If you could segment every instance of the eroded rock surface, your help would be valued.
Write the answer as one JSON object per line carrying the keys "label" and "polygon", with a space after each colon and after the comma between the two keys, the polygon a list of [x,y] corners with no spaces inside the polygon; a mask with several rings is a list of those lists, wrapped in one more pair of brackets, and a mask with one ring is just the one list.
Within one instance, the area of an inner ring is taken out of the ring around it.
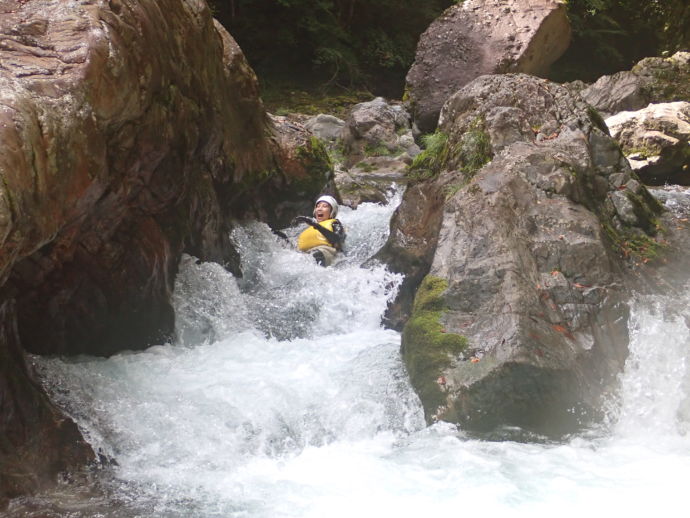
{"label": "eroded rock surface", "polygon": [[[229,240],[229,217],[243,215],[248,209],[269,214],[267,205],[276,201],[263,193],[294,189],[310,200],[318,193],[317,181],[305,181],[305,175],[328,176],[330,167],[326,159],[296,138],[286,138],[284,129],[270,122],[259,98],[257,79],[234,40],[213,18],[203,0],[37,0],[29,2],[0,1],[0,302],[14,301],[7,326],[17,324],[19,343],[30,352],[54,354],[105,354],[165,342],[174,328],[170,294],[180,255],[184,251],[203,259],[220,262],[237,272],[238,263]],[[49,427],[66,427],[25,376],[0,387],[0,401],[33,408],[36,413],[22,413],[0,441],[8,440],[20,460],[2,458],[0,495],[14,494],[11,478],[24,477],[23,492],[39,486],[32,474],[54,475],[61,463],[55,460],[75,439]],[[4,368],[22,370],[22,356],[11,351],[12,342],[0,342]],[[39,452],[54,448],[55,455],[21,456],[26,447]]]}
{"label": "eroded rock surface", "polygon": [[[630,241],[652,242],[657,229],[655,216],[662,209],[636,179],[620,149],[591,108],[563,87],[528,75],[486,75],[471,82],[449,99],[441,114],[439,128],[448,138],[436,174],[409,192],[431,190],[436,196],[406,195],[394,218],[391,237],[380,256],[391,260],[394,268],[422,281],[403,332],[403,356],[429,420],[441,419],[462,424],[466,429],[488,431],[507,424],[554,435],[573,430],[597,414],[599,398],[622,368],[627,354],[627,306],[621,255],[629,254],[624,245]],[[422,221],[438,213],[437,234],[415,232],[415,221]],[[420,243],[415,257],[395,254],[409,241]],[[626,203],[613,202],[619,195]]]}
{"label": "eroded rock surface", "polygon": [[564,4],[555,0],[467,0],[460,4],[449,8],[442,16],[435,20],[420,38],[416,52],[415,60],[407,76],[407,90],[412,107],[414,121],[423,133],[434,131],[442,105],[454,92],[480,75],[501,73],[518,72],[540,75],[565,52],[570,42],[570,28]]}

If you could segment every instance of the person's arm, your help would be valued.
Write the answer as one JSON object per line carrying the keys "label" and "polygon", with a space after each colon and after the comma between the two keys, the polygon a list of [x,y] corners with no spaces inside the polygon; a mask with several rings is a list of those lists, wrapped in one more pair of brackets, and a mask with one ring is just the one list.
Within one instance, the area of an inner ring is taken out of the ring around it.
{"label": "person's arm", "polygon": [[332,225],[333,230],[332,232],[325,228],[319,225],[320,228],[318,230],[322,232],[326,237],[338,250],[342,250],[342,246],[346,236],[344,228],[341,222],[336,219]]}

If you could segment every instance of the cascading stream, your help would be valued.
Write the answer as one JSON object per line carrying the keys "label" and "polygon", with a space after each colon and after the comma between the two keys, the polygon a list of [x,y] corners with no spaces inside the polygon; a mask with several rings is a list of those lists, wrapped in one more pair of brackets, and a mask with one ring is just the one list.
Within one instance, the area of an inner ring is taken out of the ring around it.
{"label": "cascading stream", "polygon": [[[557,443],[488,442],[469,438],[448,423],[425,426],[421,407],[408,382],[399,354],[400,334],[381,328],[380,318],[401,279],[379,266],[359,267],[384,243],[397,197],[386,207],[364,204],[356,210],[343,209],[340,216],[348,231],[348,256],[332,268],[322,268],[257,222],[237,229],[232,236],[242,256],[244,278],[237,279],[217,265],[184,258],[175,288],[178,342],[104,359],[87,357],[71,360],[36,358],[50,393],[76,420],[94,448],[117,463],[103,471],[100,484],[109,496],[88,505],[51,504],[76,516],[244,517],[277,518],[432,516],[436,513],[496,512],[504,516],[581,516],[590,511],[624,513],[661,512],[686,506],[682,488],[690,477],[690,376],[686,362],[690,340],[687,323],[689,301],[670,301],[660,297],[641,297],[633,304],[631,353],[607,427]],[[292,242],[300,229],[286,230]]]}

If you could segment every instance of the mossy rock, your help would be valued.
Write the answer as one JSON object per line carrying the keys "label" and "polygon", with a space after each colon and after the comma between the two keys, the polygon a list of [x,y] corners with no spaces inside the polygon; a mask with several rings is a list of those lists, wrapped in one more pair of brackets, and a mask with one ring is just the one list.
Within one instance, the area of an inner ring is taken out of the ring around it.
{"label": "mossy rock", "polygon": [[438,381],[444,370],[451,366],[456,358],[467,349],[467,338],[458,334],[446,332],[442,321],[444,315],[448,310],[445,294],[449,284],[443,279],[428,274],[422,282],[416,294],[411,316],[404,328],[402,336],[402,346],[403,358],[413,385],[423,403],[429,421],[438,407],[445,404],[445,396]]}
{"label": "mossy rock", "polygon": [[[650,74],[653,80],[643,87],[644,95],[652,102],[664,102],[685,101],[690,102],[690,65],[681,63],[674,60],[666,60],[667,67],[657,67],[651,68]],[[645,63],[644,59],[641,63]]]}

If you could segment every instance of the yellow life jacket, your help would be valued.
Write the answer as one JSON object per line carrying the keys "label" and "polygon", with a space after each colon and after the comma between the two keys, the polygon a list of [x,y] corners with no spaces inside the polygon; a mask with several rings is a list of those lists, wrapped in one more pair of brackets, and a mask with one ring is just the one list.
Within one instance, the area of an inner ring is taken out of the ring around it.
{"label": "yellow life jacket", "polygon": [[[329,242],[321,232],[312,226],[308,226],[298,237],[298,247],[300,251],[305,252],[317,246],[322,246],[324,245],[333,247],[334,245]],[[319,224],[328,230],[333,231],[333,223],[336,219],[330,219],[320,222]]]}

